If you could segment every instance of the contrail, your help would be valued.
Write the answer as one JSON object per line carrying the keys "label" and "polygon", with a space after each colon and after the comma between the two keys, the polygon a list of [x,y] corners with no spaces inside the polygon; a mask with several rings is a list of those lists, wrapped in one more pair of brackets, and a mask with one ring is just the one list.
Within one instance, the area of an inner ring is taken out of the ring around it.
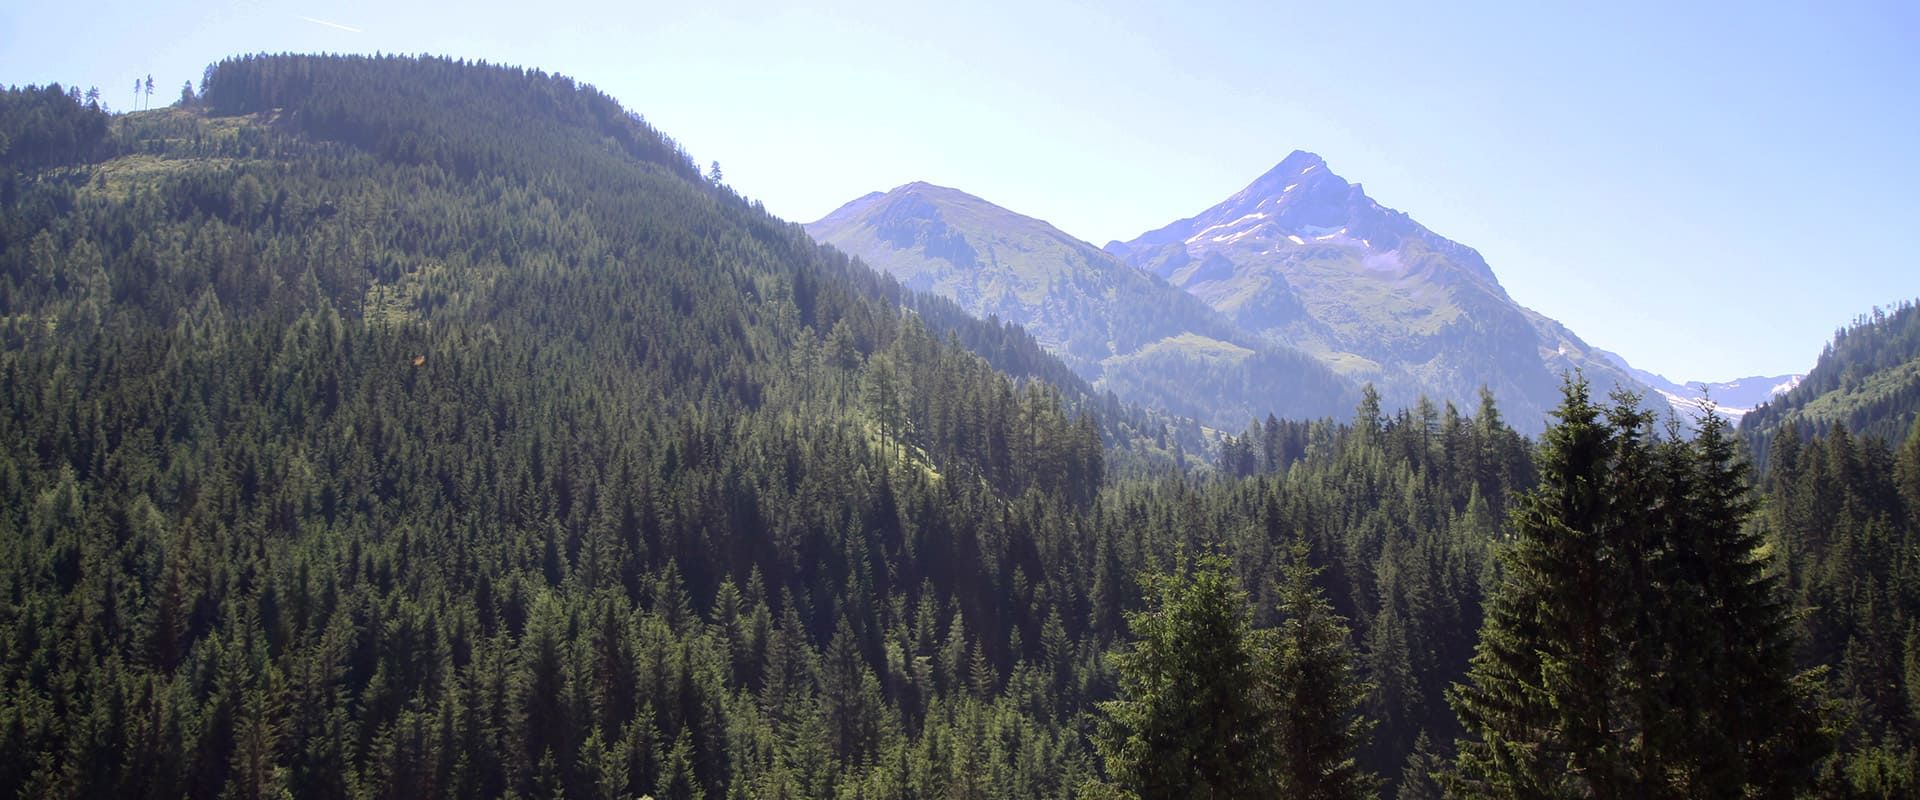
{"label": "contrail", "polygon": [[300,19],[312,23],[351,33],[363,33],[361,29],[329,21],[301,15]]}

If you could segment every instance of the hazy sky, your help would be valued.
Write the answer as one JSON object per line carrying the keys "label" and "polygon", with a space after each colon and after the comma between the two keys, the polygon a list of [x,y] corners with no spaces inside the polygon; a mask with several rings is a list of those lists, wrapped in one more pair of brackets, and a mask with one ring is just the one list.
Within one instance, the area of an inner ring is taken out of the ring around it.
{"label": "hazy sky", "polygon": [[949,3],[475,2],[438,10],[391,2],[292,3],[269,0],[163,4],[148,2],[8,2],[0,10],[0,82],[98,85],[112,108],[130,107],[132,80],[152,73],[162,103],[223,55],[267,51],[434,53],[539,67],[597,85],[680,141],[702,163],[719,160],[731,184],[785,218],[809,222],[859,194],[920,179],[958,187],[1102,245],[1193,214],[1236,191],[1296,148],[1319,152],[1336,172],[1442,234],[1480,249],[1514,297],[1640,366],[1682,380],[1805,371],[1836,327],[1873,306],[1920,296],[1920,266],[1911,247],[1920,223],[1920,3],[1432,3],[1310,2],[1186,3],[983,1]]}

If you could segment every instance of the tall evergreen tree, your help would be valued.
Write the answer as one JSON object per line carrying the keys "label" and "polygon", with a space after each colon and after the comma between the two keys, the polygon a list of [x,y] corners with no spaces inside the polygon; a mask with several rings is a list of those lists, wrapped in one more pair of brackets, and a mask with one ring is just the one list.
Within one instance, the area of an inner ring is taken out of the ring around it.
{"label": "tall evergreen tree", "polygon": [[1661,758],[1668,766],[1661,778],[1687,797],[1790,796],[1811,783],[1818,761],[1829,749],[1806,682],[1795,678],[1793,617],[1767,559],[1759,532],[1747,522],[1753,511],[1750,470],[1725,419],[1710,412],[1693,442],[1673,442],[1671,455],[1685,476],[1667,481],[1665,502],[1682,510],[1674,524],[1658,531],[1669,538],[1658,547],[1671,566],[1665,575],[1665,599],[1657,605],[1671,618],[1691,624],[1671,627],[1665,641],[1668,670],[1663,695],[1672,701],[1661,716],[1684,724],[1683,734],[1665,742]]}
{"label": "tall evergreen tree", "polygon": [[1521,499],[1508,526],[1509,543],[1499,554],[1507,575],[1489,599],[1480,642],[1471,662],[1467,683],[1455,686],[1452,699],[1469,736],[1461,742],[1457,776],[1464,794],[1486,797],[1577,797],[1622,798],[1631,796],[1615,711],[1621,697],[1622,657],[1618,633],[1624,587],[1611,570],[1612,549],[1606,541],[1609,523],[1607,473],[1615,443],[1583,380],[1567,380],[1562,405],[1553,412],[1559,421],[1546,432],[1539,463],[1540,485]]}
{"label": "tall evergreen tree", "polygon": [[1113,778],[1145,800],[1161,798],[1256,798],[1273,796],[1270,771],[1261,767],[1271,751],[1273,731],[1258,677],[1258,655],[1243,592],[1234,584],[1226,559],[1209,555],[1182,575],[1154,577],[1149,583],[1149,609],[1128,615],[1137,642],[1115,659],[1121,675],[1122,698],[1101,705],[1107,714],[1100,745]]}
{"label": "tall evergreen tree", "polygon": [[1285,570],[1279,609],[1283,617],[1265,675],[1266,693],[1277,705],[1276,743],[1279,750],[1276,787],[1282,796],[1307,800],[1344,800],[1371,796],[1377,788],[1377,779],[1360,769],[1353,754],[1363,743],[1369,725],[1356,711],[1368,692],[1354,675],[1346,625],[1313,582],[1318,571],[1308,563],[1305,543],[1297,545]]}
{"label": "tall evergreen tree", "polygon": [[1897,482],[1899,490],[1910,514],[1910,518],[1915,528],[1920,528],[1920,418],[1916,418],[1898,452],[1896,463]]}

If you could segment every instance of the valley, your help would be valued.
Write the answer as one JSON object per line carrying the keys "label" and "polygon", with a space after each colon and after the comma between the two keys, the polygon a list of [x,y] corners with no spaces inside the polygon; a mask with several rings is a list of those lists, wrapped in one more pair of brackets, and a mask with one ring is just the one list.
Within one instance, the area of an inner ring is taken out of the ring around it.
{"label": "valley", "polygon": [[[568,75],[445,57],[278,54],[221,59],[175,103],[117,113],[61,85],[0,89],[0,794],[13,797],[1146,798],[1179,797],[1864,797],[1920,794],[1920,314],[1906,301],[1842,327],[1809,372],[1699,386],[1640,371],[1511,298],[1481,255],[1376,202],[1317,156],[1297,151],[1221,204],[1104,249],[958,189],[915,182],[863,196],[808,226],[776,217],[614,97]],[[1676,424],[1706,397],[1742,412]]]}

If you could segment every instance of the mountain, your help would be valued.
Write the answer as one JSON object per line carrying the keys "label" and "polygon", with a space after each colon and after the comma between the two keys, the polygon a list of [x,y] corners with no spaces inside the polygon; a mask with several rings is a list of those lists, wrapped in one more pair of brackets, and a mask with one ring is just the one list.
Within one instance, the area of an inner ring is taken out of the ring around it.
{"label": "mountain", "polygon": [[1872,437],[1895,445],[1910,436],[1920,415],[1920,307],[1907,300],[1888,310],[1876,308],[1836,332],[1832,341],[1825,347],[1812,370],[1792,388],[1753,409],[1743,418],[1740,430],[1754,446],[1755,457],[1764,458],[1767,444],[1785,427],[1800,428],[1800,435],[1825,433],[1841,426],[1855,436]]}
{"label": "mountain", "polygon": [[1130,401],[1145,403],[1233,430],[1270,413],[1297,419],[1347,414],[1354,404],[1351,386],[1308,356],[1241,330],[1198,299],[1038,219],[1023,216],[956,189],[916,182],[856,199],[806,227],[810,235],[894,276],[910,289],[933,292],[982,317],[995,317],[1019,324],[1088,379]]}
{"label": "mountain", "polygon": [[1238,193],[1196,215],[1104,249],[1193,293],[1242,327],[1313,354],[1345,376],[1377,383],[1389,401],[1403,404],[1420,394],[1469,405],[1482,385],[1488,386],[1522,429],[1540,430],[1546,410],[1558,402],[1562,373],[1580,369],[1602,394],[1618,386],[1644,391],[1641,384],[1562,325],[1512,301],[1479,252],[1433,233],[1405,214],[1379,205],[1357,185],[1338,177],[1317,155],[1297,150]]}
{"label": "mountain", "polygon": [[[1223,771],[1251,796],[1285,796],[1274,775],[1380,777],[1382,796],[1434,795],[1435,750],[1466,732],[1447,699],[1465,678],[1503,579],[1492,558],[1516,500],[1547,469],[1492,403],[1338,422],[1271,420],[1220,440],[1222,470],[1172,460],[1200,429],[1098,394],[1016,325],[977,320],[946,299],[911,292],[699,173],[677,145],[605,95],[562,75],[448,59],[285,55],[233,58],[210,67],[203,95],[164,109],[111,116],[59,86],[0,89],[0,715],[0,797],[145,797],[1199,797]],[[1763,505],[1806,625],[1808,662],[1833,669],[1842,749],[1818,773],[1860,776],[1836,794],[1913,795],[1885,765],[1919,752],[1908,729],[1912,648],[1850,644],[1920,616],[1911,594],[1835,604],[1854,585],[1915,586],[1914,548],[1920,451],[1851,447],[1837,434]],[[1601,580],[1628,609],[1663,599],[1612,562],[1574,554],[1554,597]],[[1311,747],[1258,750],[1274,770],[1243,771],[1250,729]],[[1247,726],[1225,731],[1194,699],[1244,709]],[[1765,778],[1731,777],[1698,794],[1756,794]],[[1614,661],[1611,686],[1666,680]],[[1674,746],[1626,728],[1618,752]],[[1662,481],[1697,459],[1662,445]],[[1737,480],[1739,472],[1703,463],[1703,479]]]}
{"label": "mountain", "polygon": [[1720,382],[1693,381],[1677,383],[1661,375],[1633,367],[1622,357],[1609,351],[1595,349],[1595,351],[1664,398],[1683,421],[1697,420],[1706,409],[1710,400],[1715,412],[1737,425],[1744,415],[1756,407],[1792,390],[1806,377],[1802,373],[1771,376],[1755,376]]}

